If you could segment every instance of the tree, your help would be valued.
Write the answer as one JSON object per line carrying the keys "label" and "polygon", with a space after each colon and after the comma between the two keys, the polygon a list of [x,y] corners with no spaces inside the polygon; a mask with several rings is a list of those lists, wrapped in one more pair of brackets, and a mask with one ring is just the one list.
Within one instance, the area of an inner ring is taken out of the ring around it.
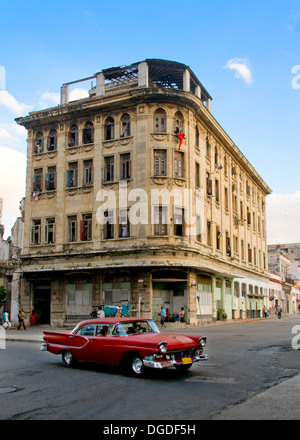
{"label": "tree", "polygon": [[0,302],[5,302],[7,294],[5,290],[4,286],[1,285],[0,288]]}

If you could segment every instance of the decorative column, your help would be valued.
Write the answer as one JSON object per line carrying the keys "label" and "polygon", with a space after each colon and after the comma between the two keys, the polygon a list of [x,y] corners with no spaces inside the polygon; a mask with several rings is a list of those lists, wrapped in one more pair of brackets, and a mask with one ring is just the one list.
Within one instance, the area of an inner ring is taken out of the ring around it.
{"label": "decorative column", "polygon": [[105,77],[103,73],[101,72],[97,74],[96,79],[96,96],[103,96],[105,93]]}
{"label": "decorative column", "polygon": [[63,105],[68,104],[69,102],[69,85],[66,84],[61,87],[61,100],[60,104]]}
{"label": "decorative column", "polygon": [[198,324],[197,315],[196,292],[197,288],[197,277],[195,273],[194,272],[190,272],[188,278],[188,290],[189,294],[188,299],[189,303],[188,304],[188,320],[190,325],[196,325]]}
{"label": "decorative column", "polygon": [[183,73],[183,91],[189,92],[190,90],[190,74],[189,70],[186,69]]}
{"label": "decorative column", "polygon": [[227,314],[226,307],[226,298],[225,294],[226,290],[226,279],[222,277],[221,292],[221,299],[222,309],[224,309]]}
{"label": "decorative column", "polygon": [[148,87],[149,83],[149,73],[148,64],[145,62],[140,62],[138,68],[138,87]]}
{"label": "decorative column", "polygon": [[234,281],[233,279],[230,281],[231,285],[231,303],[232,315],[232,319],[236,319],[234,308]]}
{"label": "decorative column", "polygon": [[215,294],[216,280],[216,276],[214,275],[212,275],[212,316],[213,320],[216,320],[217,318],[217,314],[215,298]]}

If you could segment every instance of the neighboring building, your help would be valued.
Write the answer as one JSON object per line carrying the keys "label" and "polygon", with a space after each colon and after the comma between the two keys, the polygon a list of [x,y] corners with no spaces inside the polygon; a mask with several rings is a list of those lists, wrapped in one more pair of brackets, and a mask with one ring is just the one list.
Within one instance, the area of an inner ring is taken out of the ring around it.
{"label": "neighboring building", "polygon": [[230,320],[260,316],[267,300],[268,278],[265,199],[271,190],[211,114],[211,97],[189,67],[180,63],[153,58],[124,67],[109,68],[95,75],[96,85],[90,90],[88,98],[69,103],[69,86],[80,81],[63,84],[61,91],[61,106],[34,112],[16,121],[28,130],[28,146],[26,192],[26,210],[24,236],[23,270],[20,295],[22,307],[28,312],[34,307],[39,311],[40,322],[62,325],[89,316],[92,307],[102,304],[131,304],[130,313],[157,318],[162,304],[173,314],[185,307],[188,322],[194,324],[215,319],[223,308]]}
{"label": "neighboring building", "polygon": [[300,286],[299,282],[300,254],[300,244],[284,244],[268,245],[268,251],[269,271],[280,276],[282,285],[282,296],[281,303],[283,310],[283,312],[288,314],[297,312],[300,301]]}
{"label": "neighboring building", "polygon": [[24,233],[25,211],[25,198],[23,198],[20,202],[19,208],[20,210],[21,216],[17,218],[11,230],[11,234],[10,241],[11,239],[10,252],[10,259],[19,259],[20,255],[23,253],[24,239]]}
{"label": "neighboring building", "polygon": [[[0,305],[0,315],[4,309],[9,312],[10,318],[13,324],[17,323],[18,319],[17,317],[20,305],[20,278],[22,274],[20,267],[20,255],[23,249],[24,231],[25,197],[20,202],[21,217],[18,217],[11,231],[11,235],[5,241],[3,238],[5,228],[4,225],[0,225],[0,285],[4,286],[7,293],[6,303]],[[3,212],[0,212],[0,218]],[[1,202],[0,209],[2,206]]]}
{"label": "neighboring building", "polygon": [[0,263],[3,264],[9,259],[9,251],[10,247],[9,244],[9,240],[5,240],[4,238],[5,226],[1,224],[0,225]]}
{"label": "neighboring building", "polygon": [[270,314],[274,314],[278,305],[280,305],[283,309],[283,304],[284,298],[282,289],[282,285],[281,276],[276,274],[270,273],[269,286],[269,300],[268,307],[267,307],[270,313]]}

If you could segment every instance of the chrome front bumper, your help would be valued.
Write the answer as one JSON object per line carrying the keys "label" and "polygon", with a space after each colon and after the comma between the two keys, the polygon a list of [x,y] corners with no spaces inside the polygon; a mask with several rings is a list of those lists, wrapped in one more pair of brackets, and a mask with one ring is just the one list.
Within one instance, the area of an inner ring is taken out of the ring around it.
{"label": "chrome front bumper", "polygon": [[46,343],[42,343],[40,349],[40,351],[47,351],[48,349],[48,344]]}
{"label": "chrome front bumper", "polygon": [[[147,367],[157,369],[161,369],[173,367],[181,365],[183,365],[183,362],[170,359],[170,360],[159,361],[151,360],[145,358],[143,361],[144,366]],[[192,363],[198,362],[200,361],[204,361],[208,360],[208,355],[206,354],[203,354],[196,356],[192,359]]]}

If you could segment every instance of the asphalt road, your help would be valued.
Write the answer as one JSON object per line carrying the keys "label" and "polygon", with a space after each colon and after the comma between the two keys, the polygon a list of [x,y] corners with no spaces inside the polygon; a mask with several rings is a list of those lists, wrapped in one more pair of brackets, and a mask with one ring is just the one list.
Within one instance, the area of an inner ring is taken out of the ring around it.
{"label": "asphalt road", "polygon": [[7,342],[6,350],[0,350],[0,368],[1,420],[129,420],[191,421],[225,419],[259,420],[270,419],[299,419],[300,351],[292,348],[293,327],[300,324],[300,314],[278,320],[274,319],[194,329],[186,329],[181,333],[206,335],[208,339],[206,350],[209,356],[209,360],[200,364],[195,364],[187,373],[180,373],[176,370],[156,371],[150,370],[144,378],[129,378],[116,368],[81,363],[77,368],[69,369],[63,365],[60,357],[39,350],[41,344],[24,342]]}

